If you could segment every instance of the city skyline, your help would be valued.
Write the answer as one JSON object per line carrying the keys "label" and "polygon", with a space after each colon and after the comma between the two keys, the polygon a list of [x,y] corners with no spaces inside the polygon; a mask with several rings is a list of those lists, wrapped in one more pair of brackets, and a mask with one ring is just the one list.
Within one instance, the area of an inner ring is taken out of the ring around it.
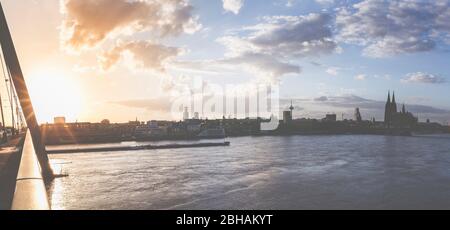
{"label": "city skyline", "polygon": [[441,123],[450,121],[447,60],[450,56],[450,28],[444,22],[450,20],[450,1],[437,1],[424,7],[420,1],[410,1],[408,5],[403,1],[314,1],[276,0],[263,4],[254,0],[210,1],[188,0],[164,1],[116,1],[47,0],[27,2],[6,0],[2,2],[8,19],[39,121],[43,123],[51,121],[57,116],[65,116],[70,121],[88,121],[97,122],[107,118],[114,122],[128,121],[138,117],[143,120],[170,119],[167,104],[180,93],[180,86],[192,84],[193,79],[200,78],[208,84],[225,85],[250,85],[259,82],[280,82],[280,110],[292,100],[297,108],[294,117],[321,118],[325,113],[352,114],[355,107],[360,107],[364,120],[374,116],[379,120],[383,119],[385,97],[388,90],[397,92],[400,105],[405,103],[412,113],[422,120],[429,118]]}

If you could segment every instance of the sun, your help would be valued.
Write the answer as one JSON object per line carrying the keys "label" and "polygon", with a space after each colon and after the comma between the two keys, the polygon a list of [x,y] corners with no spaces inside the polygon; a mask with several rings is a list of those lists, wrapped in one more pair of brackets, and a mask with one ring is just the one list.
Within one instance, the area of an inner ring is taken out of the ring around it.
{"label": "sun", "polygon": [[54,117],[63,116],[69,121],[73,121],[77,120],[80,114],[82,105],[82,93],[79,84],[76,79],[66,74],[62,71],[51,69],[41,70],[32,73],[27,79],[27,84],[32,102],[38,121],[42,123],[48,122],[52,122]]}

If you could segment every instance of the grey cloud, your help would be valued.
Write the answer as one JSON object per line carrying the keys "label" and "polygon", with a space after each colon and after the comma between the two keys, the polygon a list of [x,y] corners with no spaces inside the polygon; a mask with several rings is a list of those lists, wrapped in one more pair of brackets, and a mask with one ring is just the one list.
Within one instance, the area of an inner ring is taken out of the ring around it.
{"label": "grey cloud", "polygon": [[331,27],[331,17],[326,14],[309,14],[305,16],[281,16],[265,17],[262,23],[246,27],[239,32],[244,33],[248,33],[247,36],[230,36],[224,37],[218,40],[231,52],[231,55],[238,55],[249,51],[268,54],[273,56],[286,58],[312,56],[316,56],[322,54],[329,54],[337,50],[337,44],[333,41]]}
{"label": "grey cloud", "polygon": [[180,68],[184,70],[201,71],[205,74],[219,75],[225,72],[231,72],[243,70],[255,75],[256,76],[270,81],[277,80],[282,76],[288,74],[299,74],[302,70],[300,66],[286,62],[284,62],[272,56],[264,54],[248,52],[237,56],[227,57],[221,59],[211,60],[189,61],[178,61],[174,62],[175,68]]}
{"label": "grey cloud", "polygon": [[236,66],[242,65],[249,68],[258,74],[258,72],[262,74],[271,78],[277,78],[286,74],[295,73],[300,73],[302,69],[298,66],[287,63],[282,62],[271,56],[262,54],[254,53],[246,53],[236,57],[227,58],[222,60],[217,61],[218,63]]}
{"label": "grey cloud", "polygon": [[324,66],[324,65],[320,63],[315,61],[311,61],[310,64],[316,66],[320,67]]}
{"label": "grey cloud", "polygon": [[219,61],[223,63],[233,63],[249,66],[262,72],[266,72],[267,76],[276,77],[291,73],[300,73],[301,69],[299,66],[289,64],[287,60],[309,56],[315,56],[323,54],[328,54],[336,51],[337,45],[332,38],[332,32],[330,28],[331,18],[328,14],[310,14],[305,16],[281,16],[265,17],[262,23],[243,28],[239,33],[247,35],[236,36],[228,36],[218,39],[228,50],[227,58]]}
{"label": "grey cloud", "polygon": [[135,99],[131,100],[115,101],[110,102],[110,103],[123,106],[132,108],[145,109],[149,111],[162,112],[166,112],[170,111],[171,107],[170,99],[166,98],[157,98],[155,99]]}
{"label": "grey cloud", "polygon": [[446,0],[436,1],[424,1],[420,0],[400,1],[396,0],[392,1],[364,0],[350,7],[344,8],[337,13],[336,20],[339,40],[349,43],[361,45],[365,47],[364,54],[368,56],[379,57],[408,53],[428,51],[434,49],[437,43],[443,41],[443,37],[448,36],[450,32],[450,27],[448,21],[450,21],[450,1]]}
{"label": "grey cloud", "polygon": [[322,97],[315,98],[314,101],[321,102],[323,102],[328,101],[328,97],[326,96],[320,96]]}
{"label": "grey cloud", "polygon": [[[331,17],[326,14],[310,14],[306,16],[290,17],[283,16],[273,17],[266,18],[267,24],[261,24],[257,27],[256,32],[247,40],[264,52],[290,57],[293,56],[303,56],[332,53],[337,47],[336,43],[332,40],[332,33],[330,27],[328,26],[331,21]],[[259,29],[263,27],[263,31]]]}

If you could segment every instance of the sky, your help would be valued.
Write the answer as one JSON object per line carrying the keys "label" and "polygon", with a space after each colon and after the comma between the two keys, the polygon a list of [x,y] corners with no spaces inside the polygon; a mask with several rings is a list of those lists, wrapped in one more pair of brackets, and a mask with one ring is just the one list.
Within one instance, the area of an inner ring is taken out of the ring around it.
{"label": "sky", "polygon": [[[442,123],[450,122],[450,23],[450,0],[429,1],[415,0],[393,1],[369,0],[356,1],[344,0],[275,0],[271,1],[249,0],[1,0],[36,111],[39,122],[52,122],[54,116],[65,116],[68,121],[83,121],[98,122],[105,118],[115,122],[123,122],[131,120],[178,120],[182,118],[182,109],[174,101],[186,97],[186,92],[199,85],[225,88],[230,85],[239,91],[251,89],[254,85],[265,84],[279,85],[280,110],[286,109],[292,100],[295,106],[294,117],[322,118],[327,113],[337,113],[339,118],[352,118],[355,107],[359,107],[364,118],[381,120],[388,91],[395,91],[398,104],[406,103],[407,109],[423,120],[428,119]],[[219,119],[223,114],[210,113],[202,116]]]}

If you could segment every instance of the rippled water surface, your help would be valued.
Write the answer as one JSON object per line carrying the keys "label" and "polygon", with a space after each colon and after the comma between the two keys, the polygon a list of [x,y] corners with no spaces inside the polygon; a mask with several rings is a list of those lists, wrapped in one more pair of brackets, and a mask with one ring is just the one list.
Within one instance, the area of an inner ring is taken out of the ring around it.
{"label": "rippled water surface", "polygon": [[[83,153],[51,156],[52,162],[56,170],[68,173],[69,177],[57,179],[49,189],[53,209],[430,209],[450,209],[450,136],[415,137],[359,136],[293,136],[289,137],[252,137],[230,138],[231,146],[227,147],[99,153]],[[134,145],[137,143],[122,143],[122,145]]]}

